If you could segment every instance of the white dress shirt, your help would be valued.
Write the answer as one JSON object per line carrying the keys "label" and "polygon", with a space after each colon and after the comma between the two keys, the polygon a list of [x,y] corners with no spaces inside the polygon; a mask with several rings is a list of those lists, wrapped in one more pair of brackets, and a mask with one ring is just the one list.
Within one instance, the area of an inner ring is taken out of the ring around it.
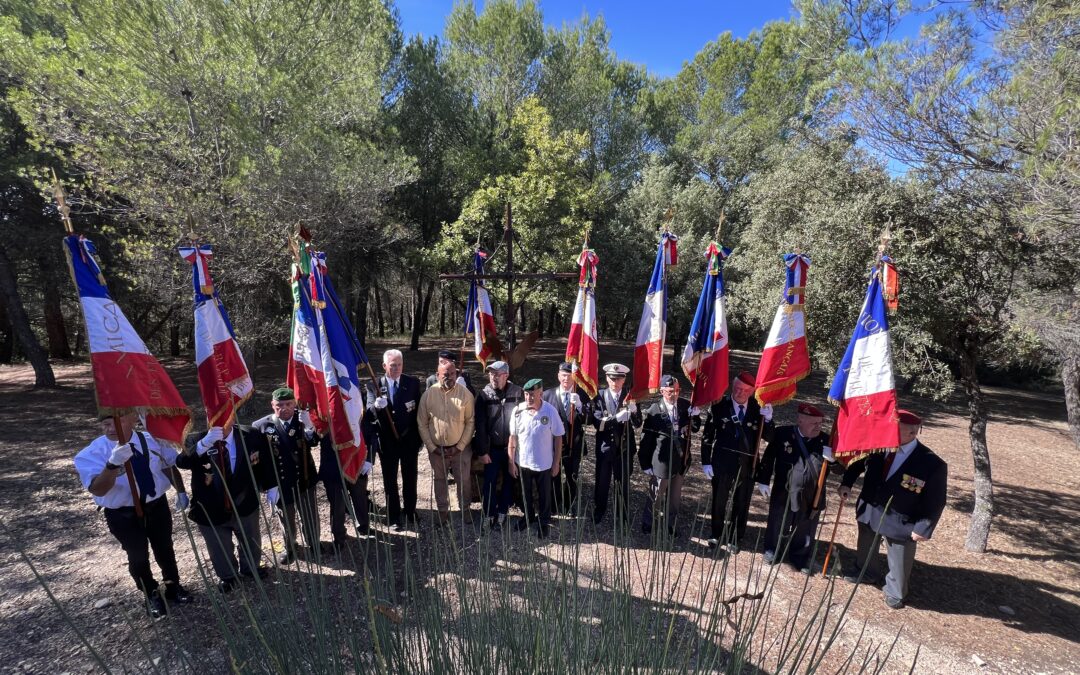
{"label": "white dress shirt", "polygon": [[[75,456],[74,464],[84,488],[89,489],[92,480],[103,471],[116,444],[103,435],[93,441]],[[165,472],[168,467],[174,466],[178,454],[175,449],[158,443],[150,434],[143,432],[149,452],[149,463],[157,497],[165,495],[171,484]],[[125,472],[121,472],[112,488],[105,495],[92,497],[96,504],[105,508],[133,507],[131,492]],[[142,447],[134,431],[129,444],[136,453],[142,453]]]}
{"label": "white dress shirt", "polygon": [[911,454],[918,443],[917,439],[900,446],[894,458],[887,475],[886,480],[890,479],[897,471]]}

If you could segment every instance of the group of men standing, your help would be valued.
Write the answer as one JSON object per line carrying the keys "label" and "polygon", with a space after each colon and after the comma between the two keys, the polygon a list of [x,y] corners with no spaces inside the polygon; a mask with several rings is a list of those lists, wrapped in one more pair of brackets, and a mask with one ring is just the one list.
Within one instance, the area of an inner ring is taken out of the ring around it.
{"label": "group of men standing", "polygon": [[[109,529],[127,553],[130,574],[146,596],[150,616],[165,616],[167,604],[192,601],[180,582],[172,542],[172,519],[164,494],[170,484],[178,491],[176,505],[198,526],[223,593],[236,588],[240,577],[263,576],[259,498],[263,492],[284,529],[284,548],[276,562],[286,566],[304,553],[345,546],[349,516],[359,536],[369,533],[368,479],[375,456],[380,459],[388,525],[397,532],[417,523],[417,484],[421,451],[428,453],[439,528],[450,524],[450,476],[454,478],[461,516],[471,520],[473,462],[482,464],[481,504],[486,531],[499,531],[506,525],[516,483],[521,488],[524,516],[513,525],[517,531],[535,527],[538,537],[549,536],[553,512],[576,518],[584,513],[579,478],[587,424],[595,430],[595,470],[591,518],[601,524],[612,502],[617,526],[629,526],[634,458],[648,478],[648,495],[640,520],[643,532],[663,531],[676,536],[684,481],[692,465],[692,435],[701,429],[701,469],[712,485],[710,545],[737,554],[746,537],[750,501],[755,487],[770,503],[763,550],[767,563],[787,562],[808,572],[824,496],[816,481],[825,464],[833,461],[820,410],[809,404],[798,405],[796,425],[775,426],[772,405],[759,406],[754,397],[754,378],[747,373],[737,375],[727,396],[702,411],[680,396],[679,380],[667,374],[660,380],[660,398],[643,411],[628,395],[626,367],[617,363],[604,366],[606,385],[591,399],[575,383],[571,364],[560,364],[555,385],[546,390],[540,377],[518,385],[510,381],[508,365],[500,360],[486,366],[487,384],[478,391],[460,372],[453,352],[440,352],[437,371],[422,393],[420,380],[404,373],[403,353],[391,349],[383,355],[384,375],[367,386],[362,431],[370,453],[355,483],[345,480],[330,438],[318,434],[288,388],[273,391],[270,414],[247,426],[230,422],[189,437],[184,454],[166,448],[135,427],[135,415],[103,419],[103,434],[74,458],[82,482],[103,509]],[[889,567],[885,593],[890,608],[904,605],[916,542],[929,538],[944,506],[946,465],[916,439],[922,421],[909,412],[900,413],[902,444],[898,452],[877,454],[852,465],[843,476],[842,498],[865,468],[864,488],[856,509],[859,524],[858,569],[867,567],[878,534],[886,539]],[[332,545],[321,543],[316,490],[322,481],[330,505]],[[164,589],[154,580],[149,561],[150,549],[162,570]],[[179,469],[190,471],[190,500]],[[762,439],[768,443],[760,459],[757,451]]]}

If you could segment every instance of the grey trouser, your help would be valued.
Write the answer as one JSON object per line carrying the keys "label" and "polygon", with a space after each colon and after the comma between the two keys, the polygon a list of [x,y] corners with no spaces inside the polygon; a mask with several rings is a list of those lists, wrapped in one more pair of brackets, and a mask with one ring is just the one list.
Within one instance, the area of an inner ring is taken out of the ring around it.
{"label": "grey trouser", "polygon": [[320,523],[316,501],[316,491],[314,485],[307,490],[298,493],[291,504],[280,505],[280,496],[278,514],[284,530],[284,539],[287,550],[294,550],[296,546],[297,522],[298,514],[305,544],[310,547],[318,548],[320,539]]}
{"label": "grey trouser", "polygon": [[655,476],[650,477],[649,490],[649,497],[644,508],[642,518],[642,526],[646,529],[651,529],[655,518],[662,518],[666,523],[666,527],[670,530],[674,530],[681,503],[682,491],[684,476],[679,473],[669,478],[662,479]]}
{"label": "grey trouser", "polygon": [[[916,552],[916,542],[911,539],[895,539],[884,536],[880,538],[886,543],[888,571],[885,581],[884,593],[888,597],[900,600],[905,599],[908,593],[910,576]],[[858,569],[862,568],[871,554],[878,552],[874,545],[875,531],[869,526],[860,522],[858,526],[857,561]],[[869,565],[868,572],[873,569],[873,565]]]}
{"label": "grey trouser", "polygon": [[[261,557],[261,534],[259,524],[260,511],[256,509],[249,515],[242,517],[235,517],[226,523],[218,525],[198,525],[199,529],[206,543],[212,567],[220,580],[235,579],[238,570],[243,575],[252,576],[259,565]],[[239,550],[239,562],[237,558],[237,546]],[[235,535],[236,545],[232,542]]]}

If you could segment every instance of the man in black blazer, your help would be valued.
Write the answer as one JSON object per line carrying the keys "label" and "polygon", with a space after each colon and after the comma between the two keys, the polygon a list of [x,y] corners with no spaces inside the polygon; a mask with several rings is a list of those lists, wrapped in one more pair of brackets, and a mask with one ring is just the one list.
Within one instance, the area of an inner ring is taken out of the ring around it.
{"label": "man in black blazer", "polygon": [[588,413],[584,404],[587,397],[584,391],[574,383],[572,363],[564,362],[559,365],[557,386],[543,392],[543,400],[549,403],[559,412],[563,426],[567,431],[562,447],[561,470],[552,482],[554,511],[574,518],[578,517],[579,473],[581,459],[584,453],[585,429],[588,419]]}
{"label": "man in black blazer", "polygon": [[884,598],[887,606],[894,609],[902,608],[909,589],[909,581],[918,542],[930,540],[946,504],[947,464],[917,439],[923,421],[913,413],[901,409],[898,413],[901,446],[890,453],[874,453],[848,467],[839,490],[842,499],[846,499],[858,476],[865,471],[863,486],[856,505],[858,528],[857,569],[849,571],[844,577],[853,582],[865,565],[867,571],[864,580],[875,581],[876,575],[867,564],[870,555],[876,552],[875,539],[878,534],[886,542],[888,569],[884,589]]}
{"label": "man in black blazer", "polygon": [[658,505],[662,503],[663,516],[668,530],[672,535],[676,535],[676,521],[681,502],[683,480],[692,462],[690,447],[691,433],[699,424],[698,418],[691,414],[691,406],[687,400],[679,397],[680,383],[673,375],[663,375],[660,381],[661,399],[652,405],[645,413],[642,436],[638,456],[641,467],[649,478],[650,499],[645,506],[642,517],[642,530],[646,533],[651,533]]}
{"label": "man in black blazer", "polygon": [[636,450],[635,428],[641,428],[642,416],[634,402],[626,400],[630,391],[624,386],[629,368],[621,364],[613,363],[603,366],[608,386],[600,389],[590,405],[592,411],[591,422],[596,431],[595,443],[596,459],[593,520],[597,524],[601,523],[606,512],[612,480],[617,484],[616,509],[621,525],[629,524],[630,488],[630,479],[633,467],[632,459]]}
{"label": "man in black blazer", "polygon": [[[392,348],[383,354],[384,375],[378,379],[378,393],[369,382],[366,397],[369,411],[376,417],[377,446],[381,464],[389,525],[396,531],[404,529],[406,520],[416,524],[418,458],[422,443],[416,423],[421,391],[419,379],[403,373],[403,356],[401,351]],[[403,502],[399,495],[398,476],[399,464],[401,468]]]}
{"label": "man in black blazer", "polygon": [[265,435],[254,429],[229,422],[225,427],[212,427],[200,440],[197,433],[188,435],[185,443],[186,451],[177,458],[176,467],[191,471],[191,501],[188,516],[198,527],[206,543],[213,569],[220,580],[219,588],[224,594],[238,585],[237,573],[244,576],[265,576],[266,570],[261,565],[261,535],[259,523],[259,494],[273,487],[275,482],[269,444]]}

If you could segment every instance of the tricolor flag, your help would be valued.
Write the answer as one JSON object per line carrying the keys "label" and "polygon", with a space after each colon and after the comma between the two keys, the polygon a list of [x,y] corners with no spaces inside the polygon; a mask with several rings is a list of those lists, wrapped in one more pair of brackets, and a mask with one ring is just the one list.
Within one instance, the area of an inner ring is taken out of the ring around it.
{"label": "tricolor flag", "polygon": [[[474,352],[477,359],[486,367],[489,357],[502,355],[502,346],[498,338],[490,298],[482,278],[474,278],[471,283],[466,311],[464,331],[466,338],[473,337],[474,343]],[[482,251],[477,250],[474,257],[474,271],[476,275],[484,275],[484,262],[488,255]]]}
{"label": "tricolor flag", "polygon": [[723,247],[712,241],[706,252],[706,266],[703,286],[682,359],[683,371],[694,386],[691,398],[691,405],[697,407],[708,406],[722,398],[728,386],[729,349],[723,276],[723,263],[731,255],[731,249]]}
{"label": "tricolor flag", "polygon": [[667,289],[667,266],[677,264],[677,238],[673,233],[663,232],[659,243],[653,272],[651,277],[637,334],[633,370],[633,383],[630,396],[636,399],[658,391],[662,370],[663,353],[666,335]]}
{"label": "tricolor flag", "polygon": [[144,343],[111,297],[95,257],[96,249],[91,241],[80,235],[70,235],[64,238],[64,248],[79,295],[86,326],[99,415],[119,415],[134,411],[145,417],[147,431],[158,440],[181,449],[184,439],[191,426],[191,413],[169,377],[159,363],[148,351]]}
{"label": "tricolor flag", "polygon": [[783,257],[786,269],[785,289],[764,347],[756,377],[756,397],[760,405],[786,403],[796,396],[797,382],[806,377],[810,371],[810,362],[806,338],[804,309],[806,280],[810,262],[809,256],[801,254],[788,254]]}
{"label": "tricolor flag", "polygon": [[325,434],[329,407],[323,371],[323,343],[320,337],[321,329],[318,318],[311,303],[309,285],[310,258],[304,245],[300,243],[294,251],[297,260],[292,266],[291,286],[294,303],[289,357],[287,368],[287,385],[293,389],[299,408],[310,410],[312,422],[320,434]]}
{"label": "tricolor flag", "polygon": [[593,249],[583,249],[578,259],[578,263],[581,269],[579,279],[579,290],[574,310],[565,359],[574,366],[574,381],[593,399],[598,393],[598,340],[597,335],[595,290],[598,271],[598,257]]}
{"label": "tricolor flag", "polygon": [[886,307],[879,270],[875,269],[854,332],[833,381],[829,394],[830,401],[839,407],[836,423],[837,444],[833,449],[837,458],[845,464],[870,452],[899,447],[899,434],[896,397]]}
{"label": "tricolor flag", "polygon": [[193,243],[193,246],[179,247],[179,253],[193,268],[195,356],[200,391],[206,411],[208,427],[222,427],[235,420],[235,410],[252,396],[253,384],[245,362],[236,342],[234,331],[225,308],[211,279],[208,265],[213,253],[211,245]]}

